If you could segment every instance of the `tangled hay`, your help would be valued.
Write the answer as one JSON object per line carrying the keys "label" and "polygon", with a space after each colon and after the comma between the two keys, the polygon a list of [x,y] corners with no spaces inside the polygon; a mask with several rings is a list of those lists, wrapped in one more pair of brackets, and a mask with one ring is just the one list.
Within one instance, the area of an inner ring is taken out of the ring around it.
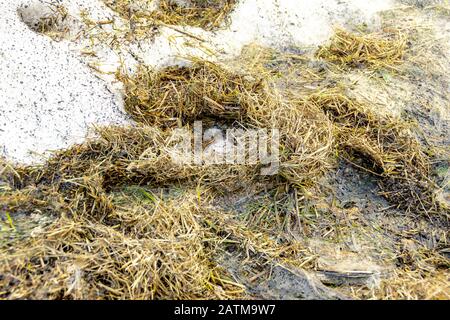
{"label": "tangled hay", "polygon": [[237,73],[211,62],[195,61],[192,66],[178,68],[170,67],[157,72],[147,69],[142,70],[134,77],[122,77],[126,88],[126,109],[137,121],[152,125],[165,126],[186,125],[197,119],[212,117],[230,122],[239,121],[244,127],[275,128],[280,130],[281,154],[281,168],[280,175],[293,185],[302,186],[310,185],[333,167],[335,163],[336,154],[359,167],[363,168],[379,178],[386,198],[403,208],[429,212],[439,211],[433,193],[434,186],[430,180],[430,160],[412,134],[407,123],[386,115],[379,115],[363,104],[348,97],[344,89],[338,86],[299,95],[292,95],[288,92],[280,91],[272,81],[266,78],[262,79],[253,74]]}
{"label": "tangled hay", "polygon": [[425,213],[440,212],[439,206],[435,201],[435,186],[429,178],[431,174],[430,166],[431,160],[422,148],[416,138],[412,135],[410,125],[403,121],[386,115],[378,115],[362,104],[347,97],[342,89],[336,88],[315,93],[310,96],[309,100],[323,110],[333,123],[337,150],[344,159],[378,177],[384,196],[392,203],[407,211],[419,211]]}
{"label": "tangled hay", "polygon": [[171,131],[163,130],[153,127],[141,125],[133,128],[113,127],[98,129],[99,138],[87,141],[83,144],[57,154],[48,160],[47,164],[43,167],[29,169],[24,175],[29,180],[35,183],[56,187],[66,192],[72,189],[77,190],[82,185],[89,189],[91,185],[83,185],[93,177],[96,184],[108,191],[117,186],[132,185],[150,185],[161,186],[179,183],[196,186],[200,180],[203,184],[208,185],[219,191],[239,189],[252,181],[264,178],[258,177],[260,163],[247,166],[241,166],[236,164],[210,165],[198,165],[191,161],[184,161],[182,153],[178,153],[175,147],[180,141],[178,136]]}
{"label": "tangled hay", "polygon": [[[141,66],[135,75],[118,74],[118,78],[124,83],[126,111],[137,121],[136,126],[97,128],[97,137],[55,154],[42,166],[23,168],[4,164],[0,173],[0,212],[7,212],[13,223],[18,215],[34,213],[52,217],[52,222],[31,232],[32,236],[0,245],[0,298],[93,299],[208,299],[249,298],[247,282],[237,278],[221,262],[237,255],[244,261],[264,270],[280,265],[295,268],[314,267],[316,258],[298,239],[304,228],[302,222],[310,209],[306,200],[319,179],[335,167],[338,159],[343,159],[377,178],[384,196],[394,205],[409,212],[430,214],[443,212],[434,199],[434,187],[430,174],[430,160],[406,123],[393,117],[378,114],[364,104],[349,97],[343,87],[336,83],[305,91],[301,82],[276,78],[271,68],[280,64],[271,52],[261,56],[261,61],[254,60],[239,71],[214,63],[197,60],[187,67],[170,67],[157,71]],[[280,172],[273,176],[260,176],[261,162],[245,165],[224,164],[211,166],[178,163],[173,157],[173,148],[177,141],[173,128],[191,129],[197,119],[228,128],[274,128],[280,131]],[[351,66],[362,63],[372,67],[397,63],[402,56],[394,56],[394,48],[362,36],[357,44],[339,40],[348,46],[335,50],[348,50],[347,56],[329,60]],[[258,189],[274,194],[274,202],[259,204],[243,217],[216,207],[216,198],[252,188],[259,184],[265,186]],[[383,283],[378,296],[407,299],[412,289],[423,293],[423,297],[436,297],[428,292],[443,282],[440,276],[430,282],[420,274],[414,275],[418,288],[405,287],[404,278],[414,274],[402,273],[396,278],[397,282]],[[322,77],[304,68],[299,59],[293,56],[281,67],[291,69],[288,75],[320,81]],[[393,53],[380,54],[389,47]]]}
{"label": "tangled hay", "polygon": [[119,13],[124,19],[129,20],[137,21],[138,23],[149,22],[156,25],[177,25],[199,27],[208,30],[213,30],[225,26],[229,23],[228,16],[234,8],[236,0],[190,0],[186,1],[160,0],[156,8],[153,7],[153,1],[146,0],[142,1],[114,0],[103,0],[106,4],[115,11]]}
{"label": "tangled hay", "polygon": [[253,94],[248,94],[246,113],[248,122],[258,127],[270,127],[277,128],[280,133],[281,154],[279,175],[289,182],[292,186],[303,187],[308,187],[312,185],[334,166],[335,162],[333,154],[333,148],[334,140],[331,122],[313,105],[304,101],[286,101],[276,92],[271,91],[265,93],[264,99]]}
{"label": "tangled hay", "polygon": [[46,14],[41,17],[36,21],[31,17],[26,16],[30,15],[25,12],[24,8],[19,8],[18,12],[22,19],[28,26],[29,28],[38,33],[44,34],[49,37],[53,40],[58,42],[63,40],[70,32],[69,24],[71,23],[73,18],[69,15],[67,8],[63,5],[59,4],[55,4],[49,3],[48,5]]}
{"label": "tangled hay", "polygon": [[[239,284],[235,284],[211,259],[210,251],[218,240],[208,226],[202,225],[203,208],[197,205],[197,197],[193,194],[164,201],[155,197],[139,203],[129,195],[118,196],[113,203],[117,208],[105,217],[100,217],[89,210],[70,213],[75,207],[68,206],[60,211],[60,217],[42,232],[41,236],[28,239],[18,254],[11,249],[0,252],[2,264],[0,288],[3,297],[16,298],[65,299],[95,299],[99,298],[144,299],[181,299],[210,298],[221,299],[241,296],[243,289]],[[202,239],[210,239],[209,244]]]}
{"label": "tangled hay", "polygon": [[[216,262],[227,250],[245,256],[253,261],[260,260],[262,265],[266,263],[289,263],[293,266],[304,263],[305,251],[297,245],[279,245],[266,235],[252,230],[233,216],[211,206],[211,195],[206,190],[180,191],[174,194],[155,194],[148,190],[139,187],[120,189],[108,194],[98,185],[94,188],[92,180],[90,190],[81,185],[76,193],[60,190],[40,190],[42,202],[41,213],[46,212],[54,216],[55,221],[46,227],[39,229],[30,237],[0,249],[0,296],[4,298],[73,299],[221,299],[246,297],[245,287],[236,281]],[[5,195],[18,204],[21,210],[36,210],[37,207],[26,207],[26,200],[17,198],[16,192]],[[31,187],[21,193],[33,192]]]}
{"label": "tangled hay", "polygon": [[448,283],[448,273],[441,271],[439,271],[434,274],[423,274],[417,271],[400,273],[393,277],[394,280],[384,281],[381,285],[381,295],[390,300],[446,300],[450,299],[450,287]]}
{"label": "tangled hay", "polygon": [[138,121],[147,125],[167,126],[171,127],[188,124],[198,119],[212,118],[232,124],[237,121],[245,128],[274,128],[280,130],[282,149],[282,175],[297,185],[309,184],[331,167],[329,157],[333,140],[331,126],[327,118],[311,105],[301,104],[296,105],[284,100],[271,83],[254,75],[234,72],[214,63],[205,61],[195,61],[191,67],[169,67],[157,72],[146,68],[141,70],[133,77],[122,75],[121,78],[125,85],[125,103],[127,111]]}
{"label": "tangled hay", "polygon": [[417,244],[408,239],[402,239],[400,259],[402,263],[402,267],[393,271],[393,275],[388,279],[381,281],[380,286],[371,292],[361,289],[361,295],[366,298],[370,298],[374,296],[381,296],[385,299],[398,300],[448,300],[450,297],[450,285],[448,282],[448,276],[449,260],[443,256],[426,249],[423,245]]}
{"label": "tangled hay", "polygon": [[362,35],[351,33],[341,29],[336,29],[330,45],[322,47],[317,51],[317,57],[321,58],[343,67],[355,67],[359,68],[368,67],[374,69],[395,69],[395,66],[403,62],[407,46],[407,38],[400,32],[385,39],[379,35],[375,34]]}

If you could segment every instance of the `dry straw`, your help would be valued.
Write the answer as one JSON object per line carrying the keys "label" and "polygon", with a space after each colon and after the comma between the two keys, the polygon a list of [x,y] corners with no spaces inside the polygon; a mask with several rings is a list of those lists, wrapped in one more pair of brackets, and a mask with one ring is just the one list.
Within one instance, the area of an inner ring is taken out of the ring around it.
{"label": "dry straw", "polygon": [[333,166],[335,153],[337,153],[378,177],[386,189],[385,195],[400,206],[408,209],[437,210],[431,191],[433,187],[427,179],[429,175],[429,160],[412,134],[408,124],[400,120],[384,115],[379,115],[363,104],[348,97],[342,87],[337,86],[329,89],[312,91],[306,95],[290,97],[278,89],[272,80],[257,78],[254,74],[236,73],[214,63],[195,60],[192,66],[178,68],[170,67],[157,72],[144,68],[133,77],[121,76],[126,88],[126,109],[136,120],[150,125],[173,126],[189,124],[194,120],[209,117],[233,122],[237,121],[248,127],[277,128],[281,131],[282,159],[281,175],[290,183],[298,186],[307,185],[314,181]]}
{"label": "dry straw", "polygon": [[[290,227],[290,219],[281,229],[260,227],[273,219],[265,209],[256,211],[259,216],[244,219],[217,206],[217,198],[247,190],[262,182],[266,189],[275,189],[280,206],[295,213],[294,222],[300,224],[300,205],[321,177],[332,170],[339,157],[366,171],[378,179],[384,195],[392,204],[412,213],[445,214],[445,210],[434,201],[433,184],[430,178],[430,160],[411,132],[410,127],[399,119],[377,114],[362,103],[348,97],[345,88],[337,84],[307,92],[273,76],[270,64],[271,53],[237,71],[220,64],[197,60],[187,67],[170,67],[157,71],[142,66],[135,75],[120,74],[119,78],[124,82],[126,109],[137,122],[136,126],[98,128],[98,137],[54,154],[44,166],[22,168],[5,165],[0,179],[8,186],[1,194],[2,210],[12,215],[33,212],[54,217],[54,222],[33,232],[33,236],[7,245],[0,249],[0,298],[113,298],[150,299],[243,298],[250,297],[244,282],[236,278],[219,262],[233,255],[244,257],[243,261],[269,270],[277,264],[293,268],[312,267],[316,257],[303,246]],[[180,165],[173,161],[170,152],[173,142],[172,127],[190,128],[195,120],[219,122],[224,126],[246,128],[276,128],[280,130],[282,164],[278,176],[259,177],[260,163],[244,166],[230,165],[208,166]],[[398,61],[389,52],[373,56],[360,53],[372,49],[373,43],[364,38],[363,47],[356,56],[353,45],[344,48],[355,61],[377,63],[385,66]],[[292,55],[287,66],[296,70],[289,75],[304,74],[318,82],[321,78]],[[287,232],[293,233],[291,238],[278,233]],[[287,219],[276,212],[276,219]],[[377,50],[389,49],[378,44]]]}
{"label": "dry straw", "polygon": [[242,106],[242,92],[257,90],[259,85],[257,80],[248,80],[244,76],[233,73],[211,62],[195,61],[191,67],[170,67],[155,71],[142,66],[135,75],[131,76],[123,74],[118,77],[124,82],[126,91],[125,102],[126,110],[138,121],[149,125],[176,126],[180,123],[188,123],[204,117],[213,117],[221,119],[240,119],[245,111]]}
{"label": "dry straw", "polygon": [[[49,12],[47,13],[37,21],[28,25],[32,30],[36,32],[41,33],[51,38],[55,41],[60,41],[64,39],[69,32],[69,27],[67,23],[71,18],[66,7],[62,5],[58,4],[49,4]],[[19,14],[21,14],[20,11],[19,9]]]}

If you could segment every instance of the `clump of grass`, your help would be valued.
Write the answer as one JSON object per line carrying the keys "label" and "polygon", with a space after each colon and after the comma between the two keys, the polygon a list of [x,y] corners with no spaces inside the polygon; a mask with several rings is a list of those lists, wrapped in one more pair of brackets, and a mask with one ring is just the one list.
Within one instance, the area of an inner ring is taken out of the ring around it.
{"label": "clump of grass", "polygon": [[246,117],[245,121],[256,127],[265,128],[277,128],[280,133],[280,170],[279,175],[295,187],[308,187],[315,183],[326,172],[334,166],[332,124],[318,108],[309,102],[284,97],[270,84],[264,88],[264,94],[246,93]]}
{"label": "clump of grass", "polygon": [[127,111],[138,121],[147,125],[155,125],[165,127],[172,127],[189,124],[196,120],[211,118],[231,124],[237,121],[242,127],[277,128],[281,134],[282,154],[281,176],[298,185],[309,184],[330,168],[330,155],[333,138],[330,121],[317,109],[313,105],[287,100],[280,94],[273,83],[254,74],[236,72],[211,62],[203,61],[194,61],[190,67],[171,67],[156,71],[145,68],[133,76],[122,75],[121,79],[125,84],[125,103]]}
{"label": "clump of grass", "polygon": [[259,84],[257,80],[247,80],[244,75],[233,73],[213,63],[204,61],[194,61],[193,65],[188,67],[169,67],[156,71],[142,66],[134,76],[121,75],[120,79],[125,83],[125,104],[127,112],[133,116],[135,120],[149,125],[168,126],[175,126],[181,123],[188,123],[203,117],[211,117],[229,119],[239,119],[245,111],[241,100],[243,91],[256,91]]}
{"label": "clump of grass", "polygon": [[110,190],[117,186],[130,185],[150,185],[162,186],[177,183],[182,183],[193,186],[201,183],[212,187],[216,190],[228,191],[241,188],[253,181],[264,177],[258,177],[260,164],[241,166],[236,164],[210,165],[197,165],[191,160],[179,158],[185,154],[175,153],[175,145],[180,142],[174,131],[142,125],[128,128],[119,127],[99,128],[97,132],[99,137],[56,154],[50,158],[45,166],[35,169],[31,168],[26,174],[29,180],[39,185],[56,187],[60,191],[67,193],[77,192],[81,186],[90,194],[97,194],[93,188],[98,188]]}
{"label": "clump of grass", "polygon": [[[160,195],[142,188],[134,188],[134,193],[122,188],[107,195],[101,188],[86,190],[80,186],[76,194],[70,195],[63,190],[57,191],[65,197],[56,202],[50,197],[46,199],[50,214],[55,216],[55,222],[8,248],[0,248],[0,275],[0,294],[2,298],[81,299],[192,299],[203,298],[212,299],[243,298],[248,297],[244,286],[235,280],[216,262],[230,251],[264,263],[286,263],[299,266],[306,252],[297,245],[280,245],[264,234],[251,230],[232,215],[215,208],[211,204],[212,199],[205,190],[183,191],[173,195]],[[101,208],[106,201],[110,208],[107,212]]]}
{"label": "clump of grass", "polygon": [[228,17],[236,4],[236,0],[190,0],[185,2],[169,0],[160,0],[157,8],[150,8],[151,1],[146,0],[133,3],[127,0],[105,0],[106,4],[121,15],[125,19],[132,21],[149,22],[154,24],[177,25],[199,27],[208,30],[213,30],[225,26],[229,23]]}
{"label": "clump of grass", "polygon": [[449,293],[450,289],[448,282],[448,274],[444,271],[440,271],[430,274],[425,275],[420,272],[414,271],[408,272],[398,272],[395,277],[392,278],[381,283],[381,287],[379,295],[385,299],[396,300],[448,300],[450,297]]}
{"label": "clump of grass", "polygon": [[448,282],[448,269],[450,265],[448,259],[436,251],[427,249],[425,244],[417,240],[417,243],[410,239],[402,239],[398,259],[403,263],[393,273],[389,279],[382,280],[378,288],[373,288],[370,293],[366,290],[362,289],[361,296],[369,298],[374,295],[383,299],[408,300],[448,300],[450,296],[450,286]]}
{"label": "clump of grass", "polygon": [[351,33],[341,29],[336,29],[335,34],[328,46],[321,47],[317,52],[316,56],[343,67],[368,67],[374,69],[393,69],[397,65],[402,63],[407,47],[407,39],[403,34],[399,33],[386,37],[374,34],[359,34]]}

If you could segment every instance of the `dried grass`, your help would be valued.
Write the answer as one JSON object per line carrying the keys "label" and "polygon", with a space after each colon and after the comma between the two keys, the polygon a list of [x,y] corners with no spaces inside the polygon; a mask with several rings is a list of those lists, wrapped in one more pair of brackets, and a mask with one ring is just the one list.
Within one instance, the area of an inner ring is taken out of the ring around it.
{"label": "dried grass", "polygon": [[160,3],[160,11],[155,11],[153,18],[166,24],[175,25],[186,25],[203,28],[209,30],[216,29],[225,26],[230,23],[228,16],[233,9],[236,1],[234,0],[190,0],[186,7],[175,4],[172,0],[162,0]]}
{"label": "dried grass", "polygon": [[[67,22],[70,18],[67,8],[63,5],[57,4],[49,4],[48,8],[52,11],[42,17],[34,24],[30,24],[29,27],[34,31],[45,35],[49,37],[53,40],[58,42],[63,40],[67,35],[70,31]],[[19,12],[20,15],[20,9]]]}
{"label": "dried grass", "polygon": [[186,125],[197,119],[213,118],[231,124],[236,121],[249,128],[274,128],[280,130],[282,149],[282,176],[298,185],[307,184],[316,179],[331,166],[329,158],[333,141],[331,125],[327,118],[317,109],[310,105],[287,101],[282,97],[273,84],[253,74],[237,73],[216,64],[204,61],[195,61],[191,67],[169,67],[157,72],[147,69],[141,69],[133,78],[124,74],[120,77],[125,84],[126,92],[125,102],[127,111],[133,116],[135,120],[148,125],[171,126]]}
{"label": "dried grass", "polygon": [[109,190],[117,186],[130,185],[145,185],[150,184],[160,186],[169,185],[175,183],[183,183],[195,186],[200,181],[204,184],[212,186],[218,191],[233,190],[241,188],[253,180],[258,178],[260,163],[249,166],[240,166],[236,164],[228,164],[209,166],[177,161],[179,154],[174,152],[174,147],[179,141],[172,131],[142,125],[133,128],[111,127],[98,129],[99,139],[90,140],[83,144],[57,154],[49,160],[43,168],[30,169],[27,175],[33,182],[56,186],[61,189],[68,190],[79,187],[87,177],[97,177],[101,187]]}
{"label": "dried grass", "polygon": [[331,41],[330,45],[322,47],[317,51],[317,57],[321,58],[343,67],[356,67],[360,68],[367,67],[374,69],[395,69],[395,66],[402,63],[407,47],[407,39],[401,32],[388,36],[375,34],[360,34],[350,33],[341,29],[336,29],[335,34]]}
{"label": "dried grass", "polygon": [[430,213],[438,211],[438,205],[434,202],[433,185],[430,181],[430,160],[412,134],[410,125],[387,115],[379,115],[363,104],[347,97],[344,89],[338,85],[324,90],[313,90],[306,94],[290,94],[278,89],[270,78],[259,78],[254,74],[236,73],[210,62],[195,61],[191,67],[176,68],[172,67],[156,72],[146,69],[141,71],[134,77],[121,76],[126,88],[126,104],[128,112],[138,121],[150,125],[167,126],[186,125],[197,119],[211,117],[229,122],[238,121],[247,127],[268,128],[278,128],[281,134],[281,170],[280,175],[293,185],[307,186],[333,167],[336,154],[379,177],[386,198],[403,208]]}
{"label": "dried grass", "polygon": [[242,92],[258,90],[259,81],[252,79],[248,80],[243,75],[235,74],[213,63],[204,61],[195,61],[191,67],[169,67],[159,71],[155,71],[142,66],[134,76],[123,74],[118,76],[125,83],[125,104],[127,112],[133,116],[135,120],[149,125],[168,126],[176,126],[180,124],[185,124],[204,117],[224,118],[233,120],[241,118],[245,111],[242,106]]}
{"label": "dried grass", "polygon": [[121,203],[113,205],[118,207],[106,216],[99,216],[87,208],[85,212],[71,212],[75,207],[70,204],[64,207],[57,220],[39,235],[26,241],[19,252],[10,249],[1,252],[2,265],[0,287],[4,297],[12,298],[77,299],[117,298],[126,299],[181,299],[210,298],[220,299],[240,297],[243,292],[242,287],[230,280],[224,271],[211,260],[211,248],[217,240],[207,226],[202,225],[203,208],[198,205],[195,193],[179,198],[163,201],[155,197],[153,203],[136,204],[131,197],[119,198]]}
{"label": "dried grass", "polygon": [[380,291],[378,295],[383,296],[384,299],[395,300],[446,300],[450,299],[450,290],[448,273],[441,271],[425,274],[415,271],[410,271],[408,272],[400,272],[393,276],[388,280],[382,282]]}
{"label": "dried grass", "polygon": [[405,210],[426,213],[435,213],[440,211],[439,205],[435,202],[435,186],[430,178],[430,166],[431,160],[413,135],[409,124],[399,119],[385,115],[378,115],[362,104],[347,97],[341,88],[318,92],[311,95],[309,100],[323,110],[333,123],[335,139],[340,156],[358,167],[366,170],[370,173],[380,178],[379,180],[383,195],[392,203]]}
{"label": "dried grass", "polygon": [[236,0],[188,0],[184,5],[176,1],[170,0],[160,0],[156,10],[152,10],[151,5],[151,1],[144,0],[144,1],[131,2],[128,0],[104,0],[105,3],[125,19],[139,23],[143,23],[159,25],[175,25],[199,27],[208,30],[213,30],[225,26],[229,23],[228,16],[234,8]]}
{"label": "dried grass", "polygon": [[[408,124],[389,116],[379,115],[363,104],[348,97],[344,88],[335,84],[323,89],[295,90],[295,82],[283,88],[266,68],[269,54],[240,72],[207,61],[194,61],[190,67],[171,67],[158,71],[141,67],[136,75],[119,74],[119,78],[125,83],[126,109],[138,123],[133,127],[97,128],[98,137],[54,154],[44,166],[22,168],[4,165],[0,178],[7,186],[0,195],[0,200],[11,215],[38,210],[39,214],[53,216],[56,221],[28,238],[8,245],[0,251],[0,298],[133,299],[215,299],[248,297],[245,287],[218,263],[227,253],[238,252],[249,261],[265,266],[277,264],[298,267],[313,266],[315,257],[296,240],[301,229],[300,210],[308,210],[307,206],[299,206],[308,195],[308,189],[335,166],[337,159],[341,158],[377,177],[384,196],[393,204],[412,213],[442,213],[442,209],[434,200],[434,185],[430,178],[430,160],[412,133]],[[199,166],[176,163],[172,158],[173,128],[191,128],[193,120],[206,120],[243,128],[275,128],[280,130],[281,167],[278,176],[259,177],[260,163],[245,166],[233,165]],[[276,190],[279,201],[274,210],[258,209],[244,220],[212,205],[215,196],[252,187],[258,182],[266,184],[268,189]],[[362,38],[356,38],[362,45],[347,44],[348,56],[334,60],[347,65],[359,63],[385,67],[398,61],[394,54],[376,54],[377,50],[389,48]],[[399,295],[394,295],[392,289],[404,286],[402,275],[397,277],[399,284],[390,283],[379,296],[408,298],[407,294],[416,287],[398,289]],[[179,187],[185,188],[180,194],[168,196],[151,193],[148,187]],[[276,231],[291,233],[292,237],[277,236]],[[426,293],[419,297],[442,297]],[[292,67],[303,68],[301,64],[295,63]],[[435,288],[426,283],[421,287]]]}

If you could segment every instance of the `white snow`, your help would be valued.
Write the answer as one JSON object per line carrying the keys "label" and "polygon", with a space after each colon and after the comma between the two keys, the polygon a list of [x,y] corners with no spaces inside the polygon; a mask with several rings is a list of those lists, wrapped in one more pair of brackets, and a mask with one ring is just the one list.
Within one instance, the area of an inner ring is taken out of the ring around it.
{"label": "white snow", "polygon": [[74,143],[82,142],[89,126],[96,124],[125,123],[126,117],[122,111],[122,103],[120,95],[111,93],[103,81],[96,77],[84,63],[70,51],[68,43],[58,43],[45,36],[33,32],[21,20],[17,11],[20,5],[28,5],[33,1],[0,0],[0,155],[17,162],[30,163],[41,160],[41,155],[47,151],[67,147]]}

